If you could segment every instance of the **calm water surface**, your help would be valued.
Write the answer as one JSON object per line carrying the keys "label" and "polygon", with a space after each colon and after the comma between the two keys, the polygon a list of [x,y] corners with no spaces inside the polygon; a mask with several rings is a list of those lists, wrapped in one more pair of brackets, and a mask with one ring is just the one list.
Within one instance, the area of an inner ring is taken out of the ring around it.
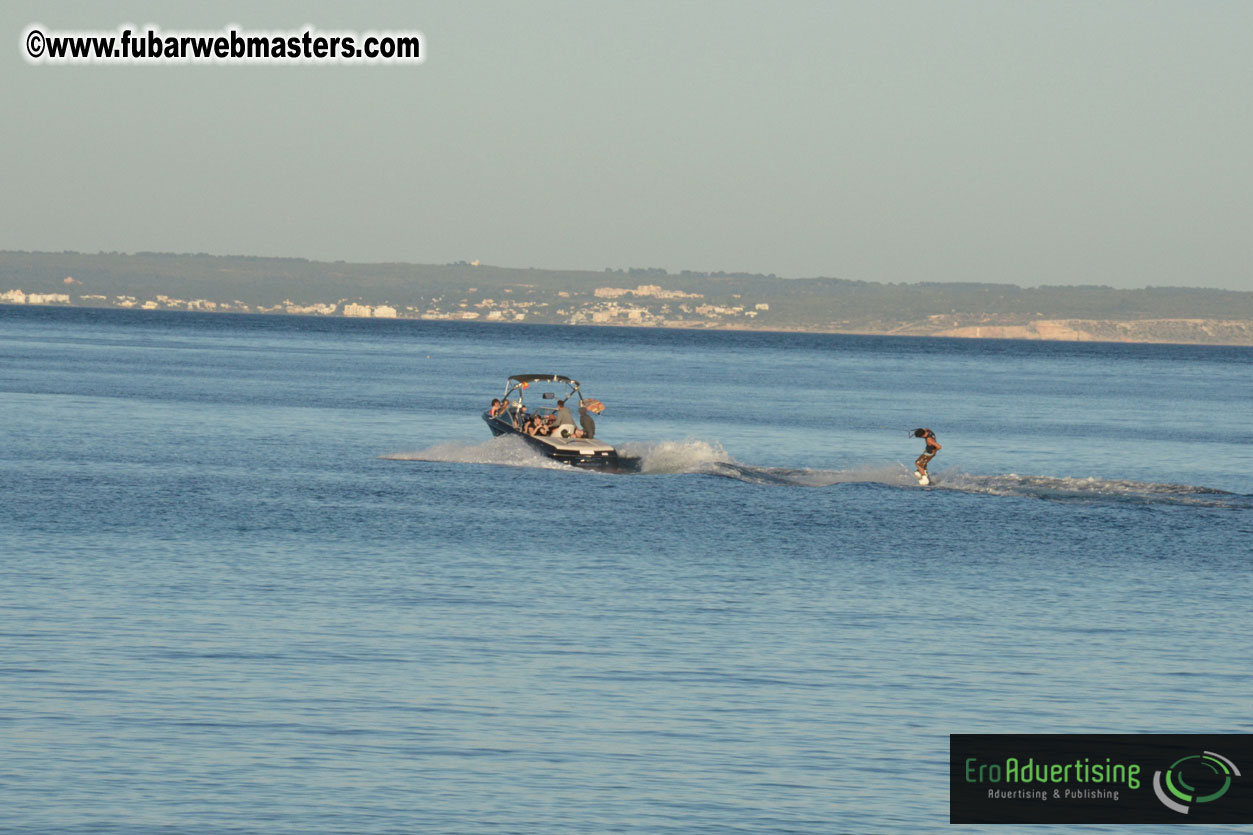
{"label": "calm water surface", "polygon": [[[386,322],[0,308],[0,832],[798,833],[947,831],[947,734],[955,732],[1252,732],[1253,352],[1239,348],[1061,344]],[[555,467],[509,439],[491,440],[478,414],[512,372],[568,373],[607,405],[598,434],[644,459],[646,473],[620,477]],[[918,489],[906,465],[922,450],[906,430],[930,425],[945,447],[932,466],[939,486]]]}

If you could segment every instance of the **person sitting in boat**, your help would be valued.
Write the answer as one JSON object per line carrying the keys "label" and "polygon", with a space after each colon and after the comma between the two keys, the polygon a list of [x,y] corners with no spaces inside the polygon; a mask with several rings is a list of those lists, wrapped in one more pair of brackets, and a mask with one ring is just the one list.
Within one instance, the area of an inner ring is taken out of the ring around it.
{"label": "person sitting in boat", "polygon": [[493,398],[489,411],[489,417],[495,417],[503,412],[507,407],[506,403],[502,403],[499,399]]}
{"label": "person sitting in boat", "polygon": [[550,430],[545,421],[540,415],[537,414],[532,416],[526,425],[526,433],[533,436],[545,436],[549,434]]}

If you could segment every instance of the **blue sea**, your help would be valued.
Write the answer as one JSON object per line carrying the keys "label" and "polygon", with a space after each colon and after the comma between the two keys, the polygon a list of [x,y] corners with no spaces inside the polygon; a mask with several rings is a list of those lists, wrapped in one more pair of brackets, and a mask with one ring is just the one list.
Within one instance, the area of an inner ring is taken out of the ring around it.
{"label": "blue sea", "polygon": [[[102,311],[0,306],[0,831],[11,833],[869,833],[947,831],[949,733],[1253,733],[1253,348],[1051,343]],[[644,461],[640,475],[577,471],[542,459],[517,439],[492,439],[480,415],[511,373],[567,373],[606,405],[597,435]],[[920,489],[910,471],[922,445],[908,430],[931,427],[944,447],[931,466],[937,485]]]}

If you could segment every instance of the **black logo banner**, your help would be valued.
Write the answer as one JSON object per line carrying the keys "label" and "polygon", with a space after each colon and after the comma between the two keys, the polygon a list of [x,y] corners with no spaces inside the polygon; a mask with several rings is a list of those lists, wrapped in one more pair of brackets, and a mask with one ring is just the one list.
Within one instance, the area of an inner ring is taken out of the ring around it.
{"label": "black logo banner", "polygon": [[1049,735],[950,734],[950,823],[1076,823],[1253,823],[1253,735],[1191,734],[1095,734]]}

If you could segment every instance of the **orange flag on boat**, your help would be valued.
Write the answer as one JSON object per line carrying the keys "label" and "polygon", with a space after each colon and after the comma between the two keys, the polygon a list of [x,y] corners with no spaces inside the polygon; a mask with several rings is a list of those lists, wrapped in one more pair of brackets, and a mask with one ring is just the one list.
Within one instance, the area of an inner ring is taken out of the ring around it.
{"label": "orange flag on boat", "polygon": [[597,399],[585,398],[580,402],[588,411],[594,414],[601,414],[605,407],[603,403]]}

